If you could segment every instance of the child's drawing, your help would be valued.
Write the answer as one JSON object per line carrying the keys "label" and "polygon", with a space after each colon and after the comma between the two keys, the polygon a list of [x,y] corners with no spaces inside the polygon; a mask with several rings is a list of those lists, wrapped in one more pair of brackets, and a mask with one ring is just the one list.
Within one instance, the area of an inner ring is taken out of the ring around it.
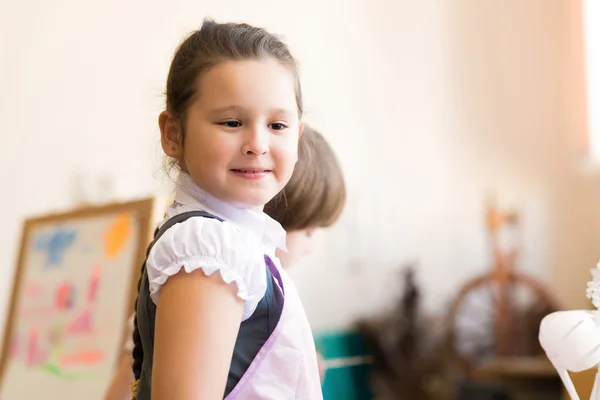
{"label": "child's drawing", "polygon": [[83,398],[93,400],[100,400],[122,351],[132,295],[149,234],[153,213],[153,199],[145,199],[121,204],[85,208],[26,220],[17,262],[5,339],[6,349],[0,355],[0,399],[48,399]]}
{"label": "child's drawing", "polygon": [[19,317],[22,322],[12,338],[10,352],[11,358],[21,360],[30,367],[40,369],[62,379],[73,380],[94,379],[94,367],[108,362],[106,350],[99,346],[99,325],[97,316],[100,305],[112,296],[102,283],[105,273],[115,266],[124,253],[135,256],[131,246],[135,229],[134,220],[130,214],[124,213],[114,217],[93,235],[81,233],[80,229],[92,229],[88,226],[66,226],[40,232],[32,243],[33,250],[43,254],[36,259],[41,262],[29,267],[44,271],[43,279],[27,280],[23,283],[25,293]]}

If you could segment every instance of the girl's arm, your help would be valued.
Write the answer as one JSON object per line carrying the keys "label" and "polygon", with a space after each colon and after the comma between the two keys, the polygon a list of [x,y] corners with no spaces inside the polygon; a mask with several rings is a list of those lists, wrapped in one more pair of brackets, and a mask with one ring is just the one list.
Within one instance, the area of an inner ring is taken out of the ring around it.
{"label": "girl's arm", "polygon": [[131,392],[130,388],[133,377],[131,364],[132,358],[130,353],[125,353],[122,357],[119,365],[110,385],[105,397],[106,400],[131,400]]}
{"label": "girl's arm", "polygon": [[236,294],[235,285],[226,285],[218,272],[207,277],[200,268],[189,273],[183,270],[168,279],[161,289],[157,304],[152,382],[152,400],[222,400],[224,394],[235,342],[242,319],[243,302]]}

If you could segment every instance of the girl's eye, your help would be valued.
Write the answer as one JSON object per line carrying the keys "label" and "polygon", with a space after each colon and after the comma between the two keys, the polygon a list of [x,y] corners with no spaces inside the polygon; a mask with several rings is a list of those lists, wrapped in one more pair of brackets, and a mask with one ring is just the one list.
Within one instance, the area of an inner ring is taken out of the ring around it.
{"label": "girl's eye", "polygon": [[239,121],[231,120],[230,121],[226,121],[219,123],[222,125],[229,128],[237,128],[242,126],[242,125]]}
{"label": "girl's eye", "polygon": [[273,124],[269,124],[269,128],[277,131],[282,130],[288,127],[285,124],[281,123],[271,123]]}

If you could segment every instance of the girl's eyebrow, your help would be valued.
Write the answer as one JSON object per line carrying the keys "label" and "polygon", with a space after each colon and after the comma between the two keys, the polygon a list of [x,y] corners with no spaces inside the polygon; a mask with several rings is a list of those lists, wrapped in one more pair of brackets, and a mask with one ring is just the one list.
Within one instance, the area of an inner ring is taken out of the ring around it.
{"label": "girl's eyebrow", "polygon": [[[218,114],[228,112],[241,112],[246,110],[245,108],[237,105],[232,105],[230,106],[222,107],[211,109],[210,112],[212,114]],[[286,115],[293,114],[293,111],[283,108],[276,108],[269,110],[269,114],[276,114],[280,115],[282,114]]]}
{"label": "girl's eyebrow", "polygon": [[210,112],[213,113],[217,114],[218,113],[222,113],[230,111],[233,111],[238,112],[244,110],[243,107],[235,105],[230,105],[232,106],[229,106],[218,108],[211,109]]}

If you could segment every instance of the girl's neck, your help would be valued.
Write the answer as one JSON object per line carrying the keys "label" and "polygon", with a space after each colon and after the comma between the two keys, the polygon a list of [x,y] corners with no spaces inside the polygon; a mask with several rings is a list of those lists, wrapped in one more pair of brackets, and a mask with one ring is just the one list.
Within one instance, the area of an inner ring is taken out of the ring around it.
{"label": "girl's neck", "polygon": [[201,203],[216,204],[222,205],[224,207],[231,208],[242,211],[249,211],[261,214],[263,213],[265,205],[257,205],[242,206],[234,205],[215,196],[210,193],[195,182],[189,173],[181,169],[176,184],[178,190],[181,190],[187,193]]}
{"label": "girl's neck", "polygon": [[285,249],[285,241],[286,233],[279,223],[270,217],[260,209],[238,208],[231,205],[218,199],[202,189],[197,185],[188,174],[181,173],[177,180],[175,196],[176,208],[182,206],[189,210],[202,210],[219,217],[237,226],[238,228],[252,232],[262,239],[264,243],[274,251],[276,247]]}

